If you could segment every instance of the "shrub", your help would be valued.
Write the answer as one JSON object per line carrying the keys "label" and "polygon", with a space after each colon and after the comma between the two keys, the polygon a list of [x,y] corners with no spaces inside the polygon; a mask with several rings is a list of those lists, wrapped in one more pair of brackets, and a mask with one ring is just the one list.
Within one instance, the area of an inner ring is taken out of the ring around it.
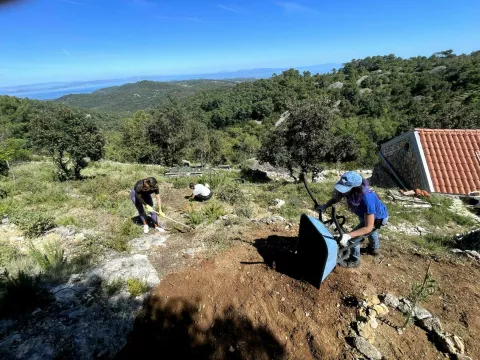
{"label": "shrub", "polygon": [[53,217],[46,216],[40,213],[30,213],[27,215],[21,217],[17,215],[13,221],[13,222],[17,224],[24,233],[27,238],[33,238],[38,237],[42,235],[47,231],[56,227]]}
{"label": "shrub", "polygon": [[219,187],[231,182],[229,178],[224,174],[215,174],[211,173],[213,174],[204,174],[198,178],[197,183],[205,184],[209,185],[211,189],[215,189],[219,188]]}
{"label": "shrub", "polygon": [[238,204],[246,201],[246,197],[245,195],[238,186],[231,182],[222,185],[217,189],[215,194],[216,198],[220,200],[228,203],[232,205]]}
{"label": "shrub", "polygon": [[71,216],[65,216],[57,221],[57,224],[60,226],[79,226],[79,223],[75,217]]}
{"label": "shrub", "polygon": [[249,206],[242,206],[235,209],[235,211],[236,215],[242,217],[249,219],[252,218],[253,212],[252,208]]}
{"label": "shrub", "polygon": [[214,202],[210,202],[203,210],[203,212],[205,216],[208,220],[208,222],[212,222],[216,220],[222,216],[226,214],[223,208],[220,204]]}
{"label": "shrub", "polygon": [[31,243],[29,245],[29,255],[34,259],[37,264],[46,275],[52,277],[58,277],[62,272],[63,268],[65,264],[64,252],[59,243],[57,242],[50,242],[43,245],[43,252],[37,248]]}
{"label": "shrub", "polygon": [[204,220],[204,215],[202,212],[198,211],[195,210],[191,204],[190,203],[190,208],[187,212],[187,216],[189,224],[196,226],[196,225],[200,225]]}
{"label": "shrub", "polygon": [[147,292],[148,290],[148,286],[145,281],[140,280],[135,278],[131,278],[127,280],[127,282],[128,292],[132,295],[130,296],[136,297]]}

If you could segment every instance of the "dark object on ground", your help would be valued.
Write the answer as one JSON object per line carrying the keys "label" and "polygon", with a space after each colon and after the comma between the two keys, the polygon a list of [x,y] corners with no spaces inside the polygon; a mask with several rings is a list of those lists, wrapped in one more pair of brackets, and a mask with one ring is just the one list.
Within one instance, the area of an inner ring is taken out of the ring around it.
{"label": "dark object on ground", "polygon": [[210,193],[208,196],[198,195],[197,195],[192,199],[199,202],[203,202],[207,201],[212,198],[213,194],[213,193],[211,190]]}

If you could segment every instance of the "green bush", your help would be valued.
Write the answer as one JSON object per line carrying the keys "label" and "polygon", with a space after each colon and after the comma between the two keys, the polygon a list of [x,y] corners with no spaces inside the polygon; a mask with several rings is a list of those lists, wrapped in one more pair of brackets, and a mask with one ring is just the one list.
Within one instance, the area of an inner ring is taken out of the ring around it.
{"label": "green bush", "polygon": [[50,242],[43,245],[43,251],[34,246],[31,242],[29,245],[29,255],[34,259],[37,264],[41,269],[47,276],[56,277],[61,274],[62,271],[65,264],[64,252],[61,246],[58,242]]}
{"label": "green bush", "polygon": [[204,174],[198,178],[197,183],[206,184],[208,184],[211,189],[216,189],[226,184],[231,183],[232,176],[230,175],[235,175],[235,173],[213,173],[209,174]]}
{"label": "green bush", "polygon": [[75,217],[71,216],[67,216],[60,218],[57,222],[57,224],[60,226],[74,226],[78,227],[79,226],[79,222],[78,221]]}
{"label": "green bush", "polygon": [[147,292],[148,290],[148,286],[145,281],[140,280],[135,278],[131,278],[127,280],[127,282],[128,292],[132,295],[130,296],[136,297]]}
{"label": "green bush", "polygon": [[204,216],[203,212],[195,210],[191,204],[190,206],[190,208],[187,212],[187,216],[189,224],[194,226],[199,225],[204,221]]}
{"label": "green bush", "polygon": [[215,197],[221,201],[226,202],[232,205],[242,203],[246,201],[246,197],[245,195],[238,186],[231,182],[223,184],[219,186],[215,193]]}
{"label": "green bush", "polygon": [[235,209],[235,214],[240,217],[243,217],[248,219],[252,218],[253,214],[253,211],[251,207],[249,206],[242,206]]}
{"label": "green bush", "polygon": [[46,216],[40,213],[28,213],[24,216],[17,215],[12,221],[17,224],[24,233],[27,238],[34,238],[38,237],[42,235],[47,231],[56,227],[56,224],[53,218],[54,217]]}
{"label": "green bush", "polygon": [[222,216],[225,215],[225,211],[221,205],[215,202],[210,202],[209,204],[204,207],[203,212],[206,218],[210,223],[216,220]]}

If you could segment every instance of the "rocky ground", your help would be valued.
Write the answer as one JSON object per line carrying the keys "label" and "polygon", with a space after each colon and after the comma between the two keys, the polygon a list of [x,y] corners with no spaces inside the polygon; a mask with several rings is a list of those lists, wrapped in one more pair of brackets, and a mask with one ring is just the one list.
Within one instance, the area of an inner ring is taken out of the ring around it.
{"label": "rocky ground", "polygon": [[[162,182],[161,192],[167,215],[194,226],[194,231],[167,221],[168,233],[142,235],[142,228],[132,224],[133,208],[128,198],[128,188],[144,169],[133,165],[123,169],[117,164],[102,164],[92,175],[108,177],[107,186],[99,190],[94,176],[79,183],[41,184],[48,187],[48,193],[26,193],[32,186],[28,179],[31,173],[42,182],[41,163],[17,168],[18,179],[16,192],[10,189],[7,211],[14,213],[32,207],[34,211],[51,213],[62,226],[58,225],[32,240],[9,218],[5,216],[0,225],[0,250],[16,251],[6,266],[12,275],[20,270],[39,275],[42,281],[33,296],[42,300],[26,312],[0,318],[0,358],[10,359],[175,358],[224,359],[409,359],[480,358],[480,289],[477,283],[480,274],[478,217],[466,210],[461,201],[455,200],[447,207],[442,206],[444,199],[434,198],[440,205],[406,211],[400,203],[388,202],[393,222],[381,232],[382,255],[378,257],[364,255],[359,269],[336,268],[318,289],[301,279],[294,253],[297,242],[298,219],[302,211],[314,215],[311,203],[302,186],[289,183],[242,183],[229,192],[215,191],[216,199],[205,204],[189,204],[185,198],[188,178]],[[401,330],[409,306],[408,299],[413,283],[422,281],[429,262],[437,291],[414,309],[413,323]],[[47,264],[56,264],[47,257],[57,254],[57,267],[38,270],[43,258],[31,259],[31,243],[39,250],[54,244],[57,251],[45,257]],[[311,188],[321,196],[327,196],[339,172],[326,171]],[[348,227],[356,220],[347,216]]]}

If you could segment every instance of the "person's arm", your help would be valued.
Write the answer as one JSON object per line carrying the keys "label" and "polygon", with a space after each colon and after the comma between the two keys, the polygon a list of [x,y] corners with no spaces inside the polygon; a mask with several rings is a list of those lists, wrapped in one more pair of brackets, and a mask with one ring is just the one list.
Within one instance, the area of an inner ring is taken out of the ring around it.
{"label": "person's arm", "polygon": [[135,196],[137,201],[141,203],[143,206],[147,205],[143,198],[142,199],[141,193],[142,189],[142,185],[141,181],[137,183],[134,188],[135,192]]}
{"label": "person's arm", "polygon": [[347,235],[350,235],[352,239],[353,238],[354,238],[366,235],[373,231],[374,227],[375,215],[373,214],[365,214],[364,216],[364,220],[365,226],[354,231],[353,231]]}
{"label": "person's arm", "polygon": [[161,208],[162,210],[161,205],[161,199],[159,194],[157,194],[155,195],[156,199],[157,207],[158,207],[158,211],[160,212],[162,211]]}

